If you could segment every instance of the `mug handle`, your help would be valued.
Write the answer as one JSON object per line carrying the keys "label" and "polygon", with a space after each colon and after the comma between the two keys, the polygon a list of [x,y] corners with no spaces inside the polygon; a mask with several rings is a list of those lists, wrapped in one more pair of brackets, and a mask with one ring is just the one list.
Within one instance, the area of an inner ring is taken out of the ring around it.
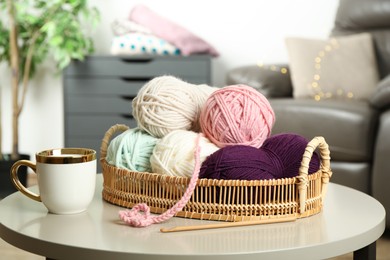
{"label": "mug handle", "polygon": [[36,164],[28,160],[20,160],[16,162],[15,162],[11,168],[11,179],[15,187],[21,192],[28,197],[39,202],[41,202],[42,201],[40,196],[34,193],[29,190],[20,182],[18,174],[18,170],[20,166],[25,166],[31,168],[35,173],[36,171]]}

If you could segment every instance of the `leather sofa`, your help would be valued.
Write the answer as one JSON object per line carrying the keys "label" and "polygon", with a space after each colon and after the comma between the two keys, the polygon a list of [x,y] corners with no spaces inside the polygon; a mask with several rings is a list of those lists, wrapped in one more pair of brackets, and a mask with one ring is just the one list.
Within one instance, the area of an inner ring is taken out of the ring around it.
{"label": "leather sofa", "polygon": [[[250,65],[236,68],[229,71],[227,75],[227,84],[245,84],[253,87],[268,97],[276,115],[276,122],[273,129],[273,133],[288,132],[294,132],[302,135],[310,139],[315,136],[324,136],[330,147],[331,155],[331,166],[333,173],[331,181],[351,187],[372,195],[383,204],[387,212],[386,225],[388,230],[390,226],[390,68],[390,0],[340,0],[333,29],[329,36],[349,35],[368,31],[373,37],[375,53],[380,77],[380,81],[373,94],[368,101],[347,101],[336,99],[332,99],[317,101],[313,99],[292,98],[293,88],[288,64],[270,64],[266,66]],[[272,68],[287,68],[284,73]]]}

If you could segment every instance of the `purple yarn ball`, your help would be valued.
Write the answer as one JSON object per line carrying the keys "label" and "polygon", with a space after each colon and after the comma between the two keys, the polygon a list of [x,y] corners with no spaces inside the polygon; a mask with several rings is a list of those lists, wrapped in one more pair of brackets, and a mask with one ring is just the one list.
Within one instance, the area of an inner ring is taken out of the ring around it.
{"label": "purple yarn ball", "polygon": [[[298,176],[302,158],[309,140],[299,135],[287,133],[288,134],[280,134],[272,136],[266,139],[261,148],[243,145],[236,145],[223,147],[214,153],[208,156],[202,164],[199,175],[200,178],[234,180],[263,180],[287,178]],[[318,154],[314,152],[309,165],[308,173],[311,174],[317,172],[320,166],[320,160]]]}
{"label": "purple yarn ball", "polygon": [[[270,150],[274,152],[277,156],[283,163],[283,172],[282,174],[284,178],[288,178],[298,176],[301,164],[302,158],[306,148],[309,141],[304,137],[297,134],[291,133],[285,133],[281,134],[274,135],[266,139],[261,148]],[[320,167],[320,159],[318,153],[314,152],[310,161],[309,166],[308,173],[312,174],[318,171]]]}
{"label": "purple yarn ball", "polygon": [[263,180],[280,178],[283,170],[283,163],[277,155],[271,151],[264,149],[259,149],[251,146],[241,145],[234,145],[232,146],[227,146],[220,149],[207,157],[207,158],[202,164],[199,175],[199,178],[235,180]]}

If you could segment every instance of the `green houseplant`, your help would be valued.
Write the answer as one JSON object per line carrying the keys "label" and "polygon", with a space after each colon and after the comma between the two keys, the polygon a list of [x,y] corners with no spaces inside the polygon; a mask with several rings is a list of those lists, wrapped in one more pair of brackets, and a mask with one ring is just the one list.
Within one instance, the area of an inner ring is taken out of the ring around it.
{"label": "green houseplant", "polygon": [[[33,78],[40,64],[50,56],[54,61],[59,71],[66,67],[72,59],[82,60],[87,55],[93,52],[93,45],[92,38],[87,34],[88,26],[94,27],[99,19],[98,9],[88,6],[87,0],[0,0],[0,63],[5,61],[8,65],[11,81],[7,82],[0,81],[0,87],[7,87],[11,88],[12,118],[11,124],[2,124],[0,114],[0,164],[9,162],[8,156],[12,162],[20,158],[19,149],[19,117],[23,109],[26,95],[29,84],[29,80]],[[2,144],[2,129],[6,125],[12,125],[12,151],[10,155],[4,155]],[[5,172],[0,171],[0,175],[6,175],[9,179],[9,170]],[[3,182],[0,177],[0,186]],[[1,112],[5,111],[0,107]]]}

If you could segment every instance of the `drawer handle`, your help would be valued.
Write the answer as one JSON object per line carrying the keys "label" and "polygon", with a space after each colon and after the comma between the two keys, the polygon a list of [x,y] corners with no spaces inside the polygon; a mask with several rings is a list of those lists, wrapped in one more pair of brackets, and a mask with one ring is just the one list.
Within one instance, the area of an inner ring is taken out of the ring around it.
{"label": "drawer handle", "polygon": [[134,117],[130,114],[121,114],[121,117],[127,119],[134,119]]}
{"label": "drawer handle", "polygon": [[121,61],[127,63],[138,63],[140,64],[149,63],[153,61],[153,58],[121,58]]}
{"label": "drawer handle", "polygon": [[121,98],[125,100],[129,100],[132,101],[135,97],[136,96],[130,95],[122,95]]}
{"label": "drawer handle", "polygon": [[127,82],[139,82],[144,83],[152,79],[151,77],[121,77],[121,80]]}

